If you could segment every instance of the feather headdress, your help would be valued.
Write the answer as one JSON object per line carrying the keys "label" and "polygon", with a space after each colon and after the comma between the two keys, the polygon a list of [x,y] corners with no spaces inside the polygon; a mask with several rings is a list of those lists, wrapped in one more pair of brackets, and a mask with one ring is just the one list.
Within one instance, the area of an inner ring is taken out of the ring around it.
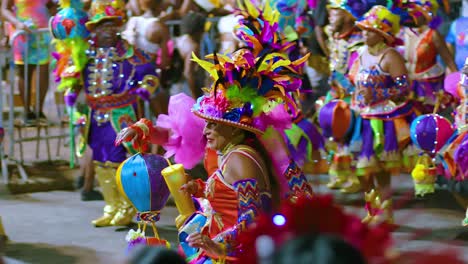
{"label": "feather headdress", "polygon": [[205,89],[206,94],[198,99],[193,109],[195,114],[207,120],[238,127],[261,135],[270,126],[278,127],[283,124],[285,120],[292,121],[289,117],[297,111],[297,107],[290,94],[299,92],[302,83],[300,72],[308,56],[301,57],[295,60],[290,59],[287,51],[297,45],[278,32],[278,12],[270,8],[267,2],[263,8],[253,5],[250,1],[238,2],[239,9],[235,12],[243,17],[235,30],[235,34],[243,41],[245,47],[229,55],[212,54],[206,57],[209,61],[200,59],[193,54],[193,60],[208,72],[214,81],[210,89]]}

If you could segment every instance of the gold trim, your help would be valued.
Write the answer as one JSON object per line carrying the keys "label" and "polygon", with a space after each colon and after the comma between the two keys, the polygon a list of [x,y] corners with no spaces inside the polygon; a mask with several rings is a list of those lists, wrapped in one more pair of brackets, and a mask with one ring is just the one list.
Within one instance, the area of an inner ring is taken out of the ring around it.
{"label": "gold trim", "polygon": [[191,111],[197,116],[206,120],[212,121],[214,122],[223,124],[236,127],[242,129],[249,131],[258,135],[262,135],[265,133],[264,132],[252,126],[247,125],[232,121],[226,119],[213,117],[203,114],[198,111],[194,110]]}

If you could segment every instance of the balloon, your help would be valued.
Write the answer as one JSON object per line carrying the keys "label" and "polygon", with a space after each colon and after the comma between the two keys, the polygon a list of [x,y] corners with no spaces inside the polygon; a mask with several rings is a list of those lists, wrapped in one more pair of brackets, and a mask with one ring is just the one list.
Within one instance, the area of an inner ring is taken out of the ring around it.
{"label": "balloon", "polygon": [[351,132],[354,125],[354,114],[347,103],[342,100],[332,100],[326,104],[320,109],[319,116],[319,120],[320,126],[323,131],[323,136],[327,138],[332,138],[338,141],[344,140],[349,134]]}
{"label": "balloon", "polygon": [[427,153],[433,155],[437,153],[444,146],[454,133],[454,129],[450,122],[445,118],[439,115],[435,114],[427,114],[418,117],[412,122],[410,130],[411,134],[411,138],[414,144],[421,149]]}
{"label": "balloon", "polygon": [[73,8],[63,8],[54,16],[50,19],[49,26],[52,34],[54,38],[62,40],[68,38],[73,38],[77,37],[82,38],[86,38],[89,36],[89,32],[85,26],[85,24],[88,20],[88,14],[82,10],[77,9]]}
{"label": "balloon", "polygon": [[[139,154],[134,155],[123,162],[119,167],[116,174],[116,179],[120,189],[139,212],[141,218],[145,213],[154,212],[155,217],[158,217],[160,211],[165,205],[169,196],[169,190],[161,173],[163,169],[169,166],[169,164],[167,160],[161,156],[153,154]],[[144,219],[148,221],[154,220],[154,222],[159,219]]]}
{"label": "balloon", "polygon": [[444,90],[452,95],[457,98],[460,99],[461,97],[459,85],[461,79],[461,75],[460,72],[455,72],[446,76],[444,82]]}

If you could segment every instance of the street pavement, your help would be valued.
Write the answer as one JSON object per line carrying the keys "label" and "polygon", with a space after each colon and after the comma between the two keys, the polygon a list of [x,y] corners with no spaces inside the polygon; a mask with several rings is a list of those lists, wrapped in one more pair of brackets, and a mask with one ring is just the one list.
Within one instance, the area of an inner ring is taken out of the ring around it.
{"label": "street pavement", "polygon": [[[90,225],[91,220],[99,216],[103,205],[103,201],[87,202],[82,202],[78,191],[52,191],[48,192],[15,195],[5,194],[0,196],[0,211],[6,231],[10,239],[6,249],[6,263],[124,263],[126,256],[126,247],[125,236],[130,228],[122,227],[95,228]],[[459,206],[448,192],[441,190],[434,195],[422,200],[414,199],[411,193],[411,183],[408,176],[395,177],[394,183],[396,191],[395,198],[396,216],[396,223],[401,226],[393,235],[395,242],[395,248],[402,251],[411,250],[438,250],[455,249],[461,252],[468,264],[468,237],[467,228],[460,227],[460,223],[464,216],[464,210]],[[172,245],[177,245],[176,230],[174,224],[174,219],[177,215],[176,207],[166,207],[161,214],[161,219],[157,226],[161,237],[170,241]],[[335,192],[336,202],[345,205],[346,210],[360,216],[364,215],[360,195],[349,195],[345,196]],[[323,185],[315,188],[316,193],[330,193]],[[325,182],[325,177],[314,178],[315,182]]]}

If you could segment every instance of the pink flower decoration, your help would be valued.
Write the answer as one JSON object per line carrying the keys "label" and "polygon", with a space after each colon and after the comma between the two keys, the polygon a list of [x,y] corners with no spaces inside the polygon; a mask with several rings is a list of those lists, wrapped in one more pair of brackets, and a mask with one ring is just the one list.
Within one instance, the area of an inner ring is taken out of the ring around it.
{"label": "pink flower decoration", "polygon": [[113,7],[109,6],[106,6],[105,10],[105,14],[108,16],[114,16],[116,15],[116,11]]}

